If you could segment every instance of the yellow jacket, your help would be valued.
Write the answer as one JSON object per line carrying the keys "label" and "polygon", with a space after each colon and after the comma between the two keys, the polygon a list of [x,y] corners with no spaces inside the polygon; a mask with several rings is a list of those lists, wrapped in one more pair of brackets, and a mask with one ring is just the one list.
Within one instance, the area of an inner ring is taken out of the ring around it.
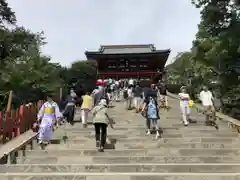
{"label": "yellow jacket", "polygon": [[81,109],[90,109],[88,110],[92,109],[93,105],[93,98],[92,97],[88,95],[84,95],[83,97],[82,95],[83,103],[82,101]]}

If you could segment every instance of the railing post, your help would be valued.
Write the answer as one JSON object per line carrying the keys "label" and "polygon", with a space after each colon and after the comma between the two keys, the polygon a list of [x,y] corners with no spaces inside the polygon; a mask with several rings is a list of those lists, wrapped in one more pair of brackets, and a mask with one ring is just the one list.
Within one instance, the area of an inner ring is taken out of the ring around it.
{"label": "railing post", "polygon": [[18,137],[21,133],[21,129],[23,121],[24,109],[24,105],[21,105],[18,112],[18,117],[17,122],[18,120],[17,133],[16,131]]}
{"label": "railing post", "polygon": [[61,101],[63,95],[63,91],[61,87],[60,89],[60,96],[59,97]]}
{"label": "railing post", "polygon": [[13,92],[14,91],[10,91],[8,98],[7,108],[6,111],[9,112],[11,111],[12,98]]}

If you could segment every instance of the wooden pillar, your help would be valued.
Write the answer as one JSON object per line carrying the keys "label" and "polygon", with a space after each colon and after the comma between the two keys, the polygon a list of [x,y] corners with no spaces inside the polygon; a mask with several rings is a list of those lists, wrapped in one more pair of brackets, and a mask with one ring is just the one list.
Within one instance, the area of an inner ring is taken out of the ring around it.
{"label": "wooden pillar", "polygon": [[8,98],[7,108],[6,111],[9,112],[11,111],[12,98],[13,92],[14,91],[10,91]]}
{"label": "wooden pillar", "polygon": [[63,90],[64,89],[60,88],[60,96],[59,94],[60,101],[62,98],[63,94]]}

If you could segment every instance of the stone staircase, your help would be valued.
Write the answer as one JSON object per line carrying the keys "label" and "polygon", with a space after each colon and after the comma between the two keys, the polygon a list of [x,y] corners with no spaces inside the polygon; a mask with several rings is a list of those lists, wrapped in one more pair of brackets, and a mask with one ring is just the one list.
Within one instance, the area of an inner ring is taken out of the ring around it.
{"label": "stone staircase", "polygon": [[[179,120],[179,102],[171,98],[170,103],[172,108],[169,111],[161,110],[161,119],[160,123],[163,130],[162,138],[158,140],[155,139],[155,135],[145,136],[145,121],[140,115],[130,111],[125,111],[123,103],[115,103],[116,107],[109,110],[111,116],[116,121],[115,130],[108,129],[109,143],[105,152],[97,152],[95,147],[94,130],[91,124],[86,129],[82,128],[80,123],[76,123],[73,127],[65,126],[55,132],[55,141],[44,150],[37,149],[24,151],[25,156],[18,159],[18,164],[14,165],[5,165],[0,167],[0,180],[80,180],[179,180],[235,180],[240,179],[240,144],[238,139],[238,133],[228,128],[226,122],[218,122],[219,126],[218,132],[215,128],[204,126],[204,117],[193,110],[192,119],[198,122],[191,124],[187,127],[184,127]],[[66,134],[68,138],[65,143],[62,139]],[[79,119],[80,112],[77,110],[76,119]]]}

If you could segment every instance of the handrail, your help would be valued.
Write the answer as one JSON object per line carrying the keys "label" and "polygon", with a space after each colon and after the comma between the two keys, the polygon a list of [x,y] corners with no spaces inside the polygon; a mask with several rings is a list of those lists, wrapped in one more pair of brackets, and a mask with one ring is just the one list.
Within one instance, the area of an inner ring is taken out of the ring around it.
{"label": "handrail", "polygon": [[[4,161],[4,163],[11,164],[15,162],[17,157],[16,157],[15,153],[18,152],[18,157],[22,158],[24,156],[22,152],[26,149],[26,146],[30,144],[31,145],[31,149],[35,149],[37,144],[37,138],[38,134],[37,132],[33,132],[33,130],[29,130],[24,133],[14,138],[1,146],[0,147],[0,164],[2,163],[1,161]],[[59,131],[59,127],[58,124],[54,124],[54,131],[58,129]]]}

